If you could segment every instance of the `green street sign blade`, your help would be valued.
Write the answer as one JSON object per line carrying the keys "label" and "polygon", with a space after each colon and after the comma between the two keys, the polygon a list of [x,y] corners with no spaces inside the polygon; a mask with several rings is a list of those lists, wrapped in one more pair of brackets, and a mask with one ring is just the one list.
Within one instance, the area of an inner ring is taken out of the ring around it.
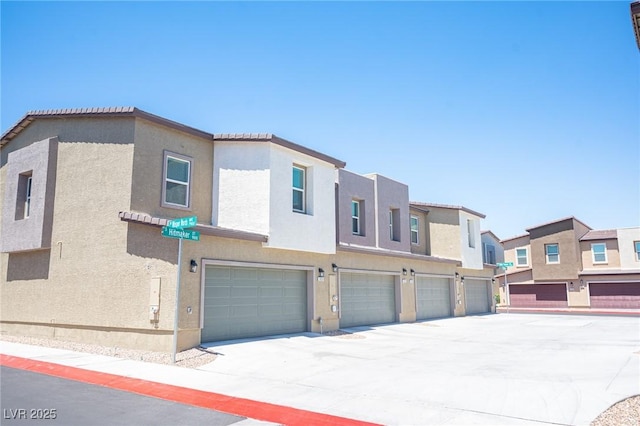
{"label": "green street sign blade", "polygon": [[197,225],[197,216],[191,216],[189,217],[179,218],[168,221],[167,226],[168,228],[179,229],[191,228]]}
{"label": "green street sign blade", "polygon": [[514,266],[513,262],[504,262],[502,263],[497,263],[496,267],[497,266],[501,268],[511,267]]}
{"label": "green street sign blade", "polygon": [[191,230],[180,229],[172,228],[166,226],[162,228],[162,236],[172,238],[182,239],[186,240],[199,241],[200,239],[200,232]]}

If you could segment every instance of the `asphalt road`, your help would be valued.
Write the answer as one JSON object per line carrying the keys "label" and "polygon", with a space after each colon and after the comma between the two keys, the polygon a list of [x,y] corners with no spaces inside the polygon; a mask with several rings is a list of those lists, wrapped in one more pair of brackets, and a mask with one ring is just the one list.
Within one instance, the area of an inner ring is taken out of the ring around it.
{"label": "asphalt road", "polygon": [[99,386],[2,366],[0,370],[0,403],[1,411],[0,424],[5,425],[93,425],[97,426],[126,425],[218,425],[222,426],[229,425],[245,420],[245,418],[191,406]]}

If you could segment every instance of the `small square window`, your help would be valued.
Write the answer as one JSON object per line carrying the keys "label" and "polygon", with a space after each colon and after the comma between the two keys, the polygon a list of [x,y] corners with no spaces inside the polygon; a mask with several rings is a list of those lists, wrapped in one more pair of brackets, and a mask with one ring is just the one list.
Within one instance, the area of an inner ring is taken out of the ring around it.
{"label": "small square window", "polygon": [[519,248],[517,249],[516,250],[516,266],[528,266],[529,262],[528,261],[528,256],[527,249],[525,248]]}
{"label": "small square window", "polygon": [[169,207],[186,208],[190,208],[190,199],[191,165],[192,163],[190,158],[182,155],[165,152],[164,165],[164,169],[163,202],[163,206]]}
{"label": "small square window", "polygon": [[546,258],[546,262],[549,264],[555,264],[559,263],[559,248],[558,244],[546,244],[545,247]]}
{"label": "small square window", "polygon": [[593,263],[595,264],[600,263],[607,263],[607,256],[606,243],[593,243],[591,246]]}

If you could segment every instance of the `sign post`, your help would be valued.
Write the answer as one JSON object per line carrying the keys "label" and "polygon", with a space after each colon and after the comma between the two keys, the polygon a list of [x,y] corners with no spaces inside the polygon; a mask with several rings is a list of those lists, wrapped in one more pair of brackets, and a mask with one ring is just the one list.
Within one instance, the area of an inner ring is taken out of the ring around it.
{"label": "sign post", "polygon": [[170,238],[175,238],[179,239],[178,258],[178,263],[175,300],[175,309],[173,333],[172,358],[172,363],[176,364],[177,340],[179,324],[180,294],[181,274],[182,256],[183,240],[200,241],[200,232],[186,229],[197,225],[197,216],[190,217],[180,218],[168,221],[167,226],[162,227],[162,236]]}
{"label": "sign post", "polygon": [[508,286],[507,277],[507,268],[510,267],[514,266],[513,262],[501,262],[503,263],[498,263],[497,266],[503,269],[504,269],[504,278],[505,294],[507,306],[507,312],[509,312],[510,300],[509,290]]}

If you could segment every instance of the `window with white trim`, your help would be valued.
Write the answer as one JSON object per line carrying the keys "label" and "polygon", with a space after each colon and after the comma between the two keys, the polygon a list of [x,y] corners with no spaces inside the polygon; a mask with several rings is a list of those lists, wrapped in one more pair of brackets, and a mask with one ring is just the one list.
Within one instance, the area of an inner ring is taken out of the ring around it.
{"label": "window with white trim", "polygon": [[522,267],[523,266],[527,266],[529,265],[528,258],[528,250],[525,248],[517,248],[516,251],[516,266]]}
{"label": "window with white trim", "polygon": [[592,243],[591,246],[592,255],[592,259],[594,264],[600,264],[607,263],[607,256],[606,243]]}
{"label": "window with white trim", "polygon": [[634,246],[636,261],[640,261],[640,241],[634,241]]}
{"label": "window with white trim", "polygon": [[361,202],[357,200],[352,200],[352,234],[357,235],[361,235]]}
{"label": "window with white trim", "polygon": [[410,221],[411,243],[413,244],[419,244],[419,220],[417,216],[410,215]]}
{"label": "window with white trim", "polygon": [[18,183],[18,190],[16,203],[15,220],[20,220],[28,218],[31,212],[32,190],[32,171],[19,174]]}
{"label": "window with white trim", "polygon": [[292,203],[293,211],[301,213],[305,213],[306,209],[306,168],[299,166],[294,165],[292,169]]}
{"label": "window with white trim", "polygon": [[475,248],[475,238],[474,225],[472,220],[471,219],[467,219],[467,223],[468,241],[468,246],[471,248]]}
{"label": "window with white trim", "polygon": [[400,209],[390,209],[389,214],[389,221],[390,239],[393,241],[400,241]]}
{"label": "window with white trim", "polygon": [[162,205],[166,207],[190,208],[191,174],[192,163],[191,158],[176,153],[165,152],[164,156],[163,187],[163,201]]}
{"label": "window with white trim", "polygon": [[559,245],[557,244],[545,244],[545,248],[546,262],[548,264],[556,264],[560,263],[559,258]]}

